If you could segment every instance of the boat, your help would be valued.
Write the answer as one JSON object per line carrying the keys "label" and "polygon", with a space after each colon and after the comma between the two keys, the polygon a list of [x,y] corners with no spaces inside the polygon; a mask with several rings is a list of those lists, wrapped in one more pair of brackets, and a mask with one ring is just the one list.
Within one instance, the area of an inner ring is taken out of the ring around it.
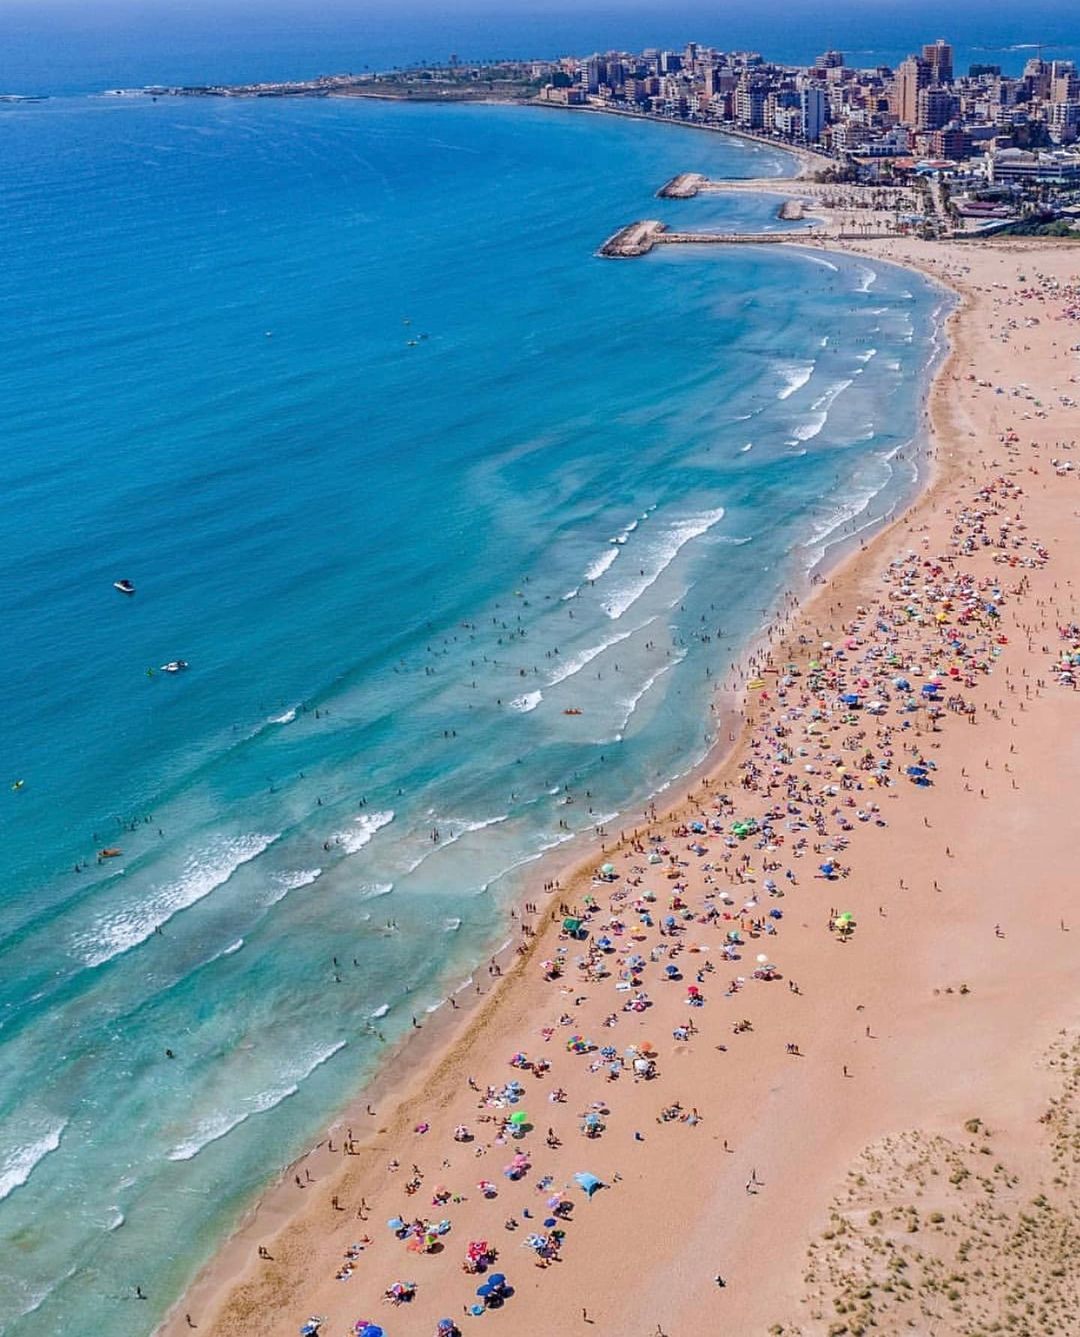
{"label": "boat", "polygon": [[563,715],[574,716],[580,716],[584,712],[579,708],[574,707],[572,708],[568,708],[563,711]]}
{"label": "boat", "polygon": [[174,660],[160,666],[161,671],[169,673],[178,673],[188,668],[188,662],[183,660]]}
{"label": "boat", "polygon": [[124,578],[113,582],[114,589],[126,595],[134,595],[136,591],[134,584],[128,579]]}
{"label": "boat", "polygon": [[101,859],[108,859],[122,856],[122,850],[118,848],[111,848],[107,847],[100,850],[98,856]]}

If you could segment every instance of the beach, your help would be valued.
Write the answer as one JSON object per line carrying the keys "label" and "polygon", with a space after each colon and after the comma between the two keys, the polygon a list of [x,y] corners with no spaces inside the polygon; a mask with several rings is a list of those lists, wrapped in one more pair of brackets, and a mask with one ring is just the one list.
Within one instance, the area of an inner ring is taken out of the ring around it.
{"label": "beach", "polygon": [[[315,1316],[323,1333],[347,1333],[363,1317],[395,1337],[428,1337],[440,1319],[514,1332],[732,1333],[932,1330],[949,1334],[1025,1312],[1026,1332],[1050,1331],[1067,1307],[1071,1271],[1036,1298],[1030,1287],[1056,1246],[1037,1234],[1013,1285],[1004,1286],[960,1248],[973,1213],[995,1203],[982,1228],[1005,1249],[1031,1199],[1068,1218],[1073,1188],[1048,1108],[1068,1112],[1076,946],[1080,929],[1069,883],[1072,793],[1080,774],[1076,694],[1053,666],[1070,646],[1080,560],[1074,451],[1080,420],[1079,254],[1044,243],[886,241],[844,243],[845,249],[919,269],[960,294],[948,328],[950,351],[929,392],[933,482],[899,519],[850,556],[800,607],[789,601],[756,654],[741,730],[731,749],[668,811],[621,818],[576,872],[527,890],[520,955],[481,979],[479,1006],[433,1023],[393,1061],[393,1083],[363,1097],[263,1200],[174,1311],[162,1332],[287,1334]],[[469,1243],[485,1244],[486,1271],[463,1271]],[[513,1294],[476,1295],[491,1274],[504,1274]],[[900,1257],[912,1284],[892,1285],[886,1263]],[[412,1298],[385,1295],[397,1282],[416,1284]]]}

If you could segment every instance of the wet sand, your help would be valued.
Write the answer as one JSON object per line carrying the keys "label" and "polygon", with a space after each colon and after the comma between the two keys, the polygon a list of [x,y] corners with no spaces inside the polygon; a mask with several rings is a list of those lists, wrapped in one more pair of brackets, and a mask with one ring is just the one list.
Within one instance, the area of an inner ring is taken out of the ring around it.
{"label": "wet sand", "polygon": [[[1072,793],[1080,776],[1080,698],[1051,671],[1080,586],[1079,492],[1073,470],[1055,470],[1079,435],[1080,364],[1080,321],[1061,314],[1080,305],[1047,283],[1078,283],[1080,251],[1036,242],[934,244],[888,240],[848,248],[924,269],[962,294],[950,324],[951,351],[929,394],[936,479],[908,512],[835,571],[774,644],[735,747],[673,812],[637,820],[638,846],[608,844],[554,894],[529,890],[538,935],[470,1016],[445,1011],[388,1069],[388,1085],[350,1110],[328,1144],[292,1168],[205,1272],[162,1330],[223,1334],[293,1334],[310,1314],[325,1317],[324,1333],[345,1333],[360,1316],[379,1322],[390,1337],[429,1337],[441,1316],[519,1334],[575,1333],[826,1332],[837,1320],[831,1279],[807,1264],[864,1149],[898,1136],[960,1138],[974,1116],[1030,1149],[1058,1074],[1039,1058],[1076,1015],[1075,959],[1080,930],[1070,886]],[[488,1240],[515,1292],[499,1310],[466,1317],[482,1278],[461,1270],[467,1242]],[[434,1252],[413,1253],[385,1225],[389,1218],[453,1223]],[[544,1228],[552,1199],[573,1203],[551,1261],[522,1242]],[[615,1080],[598,1050],[612,1044],[621,1058],[650,1039],[657,1075],[636,1079],[631,1058]],[[944,676],[942,719],[932,720],[922,686],[936,669]],[[933,1330],[969,1332],[961,1301],[948,1301]],[[587,938],[568,939],[558,904],[586,912]],[[381,1297],[395,1280],[417,1282],[416,1299],[394,1308]],[[1063,1193],[1033,1155],[1023,1171],[1038,1191]],[[520,1137],[500,1125],[515,1109],[528,1111],[531,1130]],[[606,1183],[589,1201],[572,1179],[581,1170]],[[518,1052],[551,1065],[539,1074],[508,1062]],[[760,954],[776,965],[779,979],[752,979]],[[911,782],[906,767],[932,761],[926,788]],[[351,1244],[362,1244],[347,1280],[335,1278]],[[552,981],[539,966],[563,951],[566,968]],[[514,1182],[503,1171],[522,1152],[530,1167]],[[911,1330],[903,1320],[888,1309],[877,1330]],[[514,1080],[526,1089],[515,1105],[498,1093]],[[637,990],[649,995],[644,1011],[622,1010]],[[590,1112],[605,1126],[596,1138],[581,1131]],[[353,1127],[356,1154],[343,1154],[342,1129]],[[838,931],[834,910],[852,913],[851,932]],[[752,816],[758,829],[740,837],[732,825]],[[574,1034],[596,1048],[568,1053]],[[593,880],[610,859],[615,880]],[[724,959],[728,932],[743,939]],[[630,978],[630,954],[647,960]]]}

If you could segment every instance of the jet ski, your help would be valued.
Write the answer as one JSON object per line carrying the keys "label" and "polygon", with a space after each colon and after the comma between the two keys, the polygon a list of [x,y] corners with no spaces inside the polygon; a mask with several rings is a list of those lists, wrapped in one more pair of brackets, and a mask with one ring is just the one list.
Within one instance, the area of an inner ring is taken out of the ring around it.
{"label": "jet ski", "polygon": [[114,589],[126,595],[134,595],[136,591],[134,584],[127,578],[115,581],[113,584]]}
{"label": "jet ski", "polygon": [[175,674],[187,669],[189,666],[187,661],[181,660],[174,660],[160,666],[162,672]]}

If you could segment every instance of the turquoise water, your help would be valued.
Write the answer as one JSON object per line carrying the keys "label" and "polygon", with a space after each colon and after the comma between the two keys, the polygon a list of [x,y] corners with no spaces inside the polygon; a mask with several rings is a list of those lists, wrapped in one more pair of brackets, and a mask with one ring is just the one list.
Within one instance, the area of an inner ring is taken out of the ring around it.
{"label": "turquoise water", "polygon": [[[739,176],[782,173],[773,151],[664,127],[514,108],[436,108],[341,102],[145,102],[86,98],[4,109],[5,226],[0,233],[0,484],[4,493],[0,681],[4,705],[0,928],[0,1330],[17,1334],[146,1333],[256,1188],[309,1141],[379,1060],[370,1018],[391,1038],[465,979],[473,963],[504,938],[503,910],[543,854],[603,819],[613,824],[706,751],[709,694],[780,592],[912,487],[920,385],[933,350],[938,296],[898,269],[784,248],[662,249],[643,261],[601,262],[593,251],[615,227],[638,216],[735,229],[775,225],[776,199],[749,195],[660,203],[651,192],[678,169]],[[146,672],[182,657],[186,673]]]}

